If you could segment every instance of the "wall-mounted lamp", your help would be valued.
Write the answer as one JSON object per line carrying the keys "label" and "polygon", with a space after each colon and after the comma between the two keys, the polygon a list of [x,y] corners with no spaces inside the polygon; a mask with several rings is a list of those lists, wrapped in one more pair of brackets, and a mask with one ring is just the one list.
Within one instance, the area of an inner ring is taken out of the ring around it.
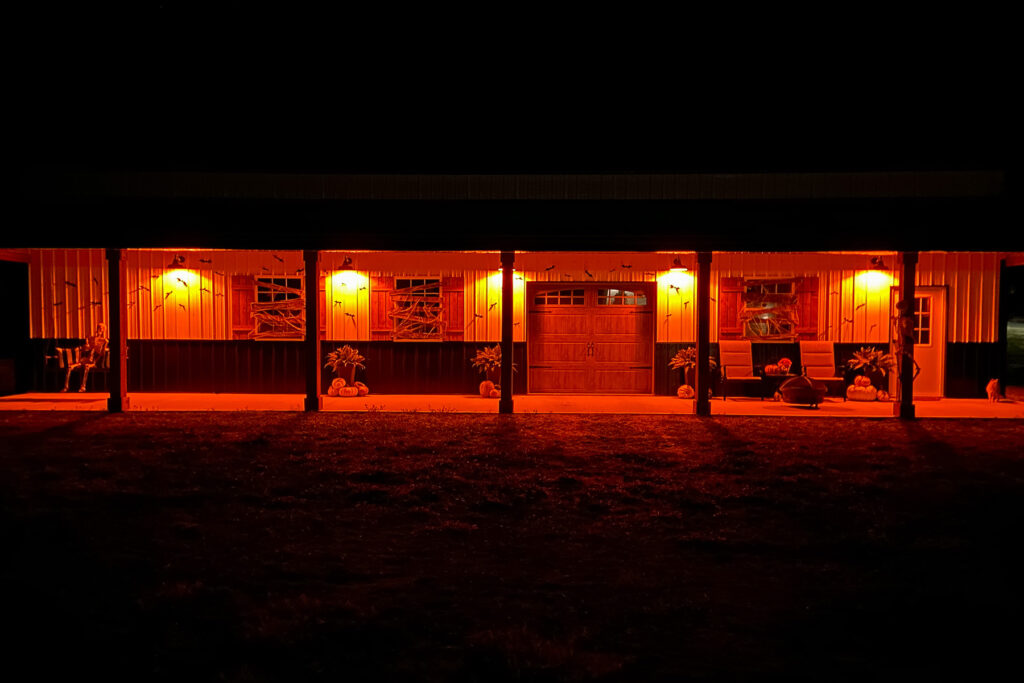
{"label": "wall-mounted lamp", "polygon": [[352,267],[353,262],[352,257],[346,256],[343,261],[341,265],[341,269],[348,269]]}
{"label": "wall-mounted lamp", "polygon": [[686,272],[688,269],[683,265],[680,257],[676,256],[673,261],[670,270],[672,272]]}
{"label": "wall-mounted lamp", "polygon": [[881,256],[875,256],[870,258],[871,270],[889,270],[889,268],[884,262]]}
{"label": "wall-mounted lamp", "polygon": [[173,257],[171,262],[167,265],[167,269],[176,269],[183,268],[185,264],[186,260],[185,256],[182,254],[178,254]]}

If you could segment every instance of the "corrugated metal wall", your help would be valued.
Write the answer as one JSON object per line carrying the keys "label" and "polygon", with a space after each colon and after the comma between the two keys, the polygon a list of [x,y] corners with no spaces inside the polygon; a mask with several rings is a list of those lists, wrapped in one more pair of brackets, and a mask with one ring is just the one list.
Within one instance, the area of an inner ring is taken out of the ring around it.
{"label": "corrugated metal wall", "polygon": [[[242,251],[132,250],[127,252],[130,339],[231,339],[230,276],[239,274],[300,277],[303,268],[301,251]],[[370,338],[369,288],[372,276],[398,275],[434,277],[463,276],[465,289],[464,303],[465,341],[491,343],[500,340],[501,300],[500,256],[498,252],[338,252],[321,254],[326,339],[362,341]],[[895,254],[882,254],[889,271],[871,271],[868,255],[848,253],[715,253],[712,266],[712,341],[717,341],[717,291],[721,277],[785,277],[820,276],[818,319],[819,337],[842,343],[883,343],[889,341],[889,288],[898,284],[899,269]],[[606,252],[525,252],[516,255],[515,339],[523,342],[526,282],[654,282],[657,286],[657,342],[694,342],[694,253]],[[106,266],[102,250],[32,250],[30,256],[31,329],[33,337],[84,337],[98,322],[108,320]],[[949,291],[949,342],[994,342],[998,337],[999,252],[925,252],[919,256],[918,285],[948,285]],[[179,252],[187,258],[181,273],[167,267]],[[670,272],[671,263],[678,255],[688,272]],[[343,271],[344,259],[353,260]]]}
{"label": "corrugated metal wall", "polygon": [[33,249],[29,255],[29,295],[31,336],[35,338],[83,338],[93,333],[96,323],[109,323],[107,268],[104,251],[100,249]]}

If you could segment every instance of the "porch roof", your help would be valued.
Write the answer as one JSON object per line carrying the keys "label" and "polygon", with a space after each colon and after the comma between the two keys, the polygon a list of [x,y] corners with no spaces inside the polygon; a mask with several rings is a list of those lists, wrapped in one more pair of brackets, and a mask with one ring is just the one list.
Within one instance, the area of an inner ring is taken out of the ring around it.
{"label": "porch roof", "polygon": [[915,250],[1016,251],[1024,249],[1024,231],[1014,229],[1003,172],[966,171],[918,173],[583,175],[459,175],[431,176],[139,173],[37,176],[29,179],[21,197],[19,221],[4,247],[179,247],[298,249],[345,249],[690,250],[814,251],[819,250]]}

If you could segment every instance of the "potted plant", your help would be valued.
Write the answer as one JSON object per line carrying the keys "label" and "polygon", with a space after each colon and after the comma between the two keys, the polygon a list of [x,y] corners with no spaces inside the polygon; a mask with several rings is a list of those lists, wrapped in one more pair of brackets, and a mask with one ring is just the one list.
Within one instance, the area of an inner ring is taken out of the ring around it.
{"label": "potted plant", "polygon": [[864,347],[853,353],[853,357],[847,362],[848,374],[853,376],[853,383],[847,387],[847,398],[855,400],[875,400],[881,394],[887,395],[882,388],[887,373],[896,368],[896,358],[891,354],[873,347]]}
{"label": "potted plant", "polygon": [[[683,370],[683,386],[687,386],[692,389],[696,383],[696,374],[697,352],[695,347],[686,347],[678,351],[669,363],[670,368]],[[717,362],[715,358],[709,356],[709,369],[713,375],[717,370]]]}
{"label": "potted plant", "polygon": [[[498,397],[500,389],[501,347],[499,343],[493,346],[478,349],[475,356],[471,359],[471,365],[485,375],[486,379],[480,384],[480,394],[485,397]],[[512,372],[516,371],[514,363]]]}
{"label": "potted plant", "polygon": [[364,363],[365,359],[357,350],[346,344],[328,354],[325,367],[331,369],[337,376],[329,391],[329,395],[342,395],[341,390],[355,388],[361,390],[359,383],[354,382],[354,375],[356,368],[366,369]]}

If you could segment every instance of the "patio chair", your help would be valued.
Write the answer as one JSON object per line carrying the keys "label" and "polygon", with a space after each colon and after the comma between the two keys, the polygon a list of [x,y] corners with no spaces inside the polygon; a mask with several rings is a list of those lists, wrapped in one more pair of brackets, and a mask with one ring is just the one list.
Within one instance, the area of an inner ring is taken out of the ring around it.
{"label": "patio chair", "polygon": [[[729,385],[734,384],[750,385],[755,384],[761,386],[762,378],[754,372],[752,353],[752,343],[748,340],[721,340],[719,344],[720,365],[722,370],[722,383],[723,401],[727,398]],[[761,392],[760,400],[763,400],[763,392]]]}
{"label": "patio chair", "polygon": [[830,341],[800,341],[800,361],[803,374],[826,385],[832,396],[832,387],[838,387],[837,393],[845,402],[846,398],[845,388],[846,382],[843,376],[837,375],[835,366],[834,343]]}

